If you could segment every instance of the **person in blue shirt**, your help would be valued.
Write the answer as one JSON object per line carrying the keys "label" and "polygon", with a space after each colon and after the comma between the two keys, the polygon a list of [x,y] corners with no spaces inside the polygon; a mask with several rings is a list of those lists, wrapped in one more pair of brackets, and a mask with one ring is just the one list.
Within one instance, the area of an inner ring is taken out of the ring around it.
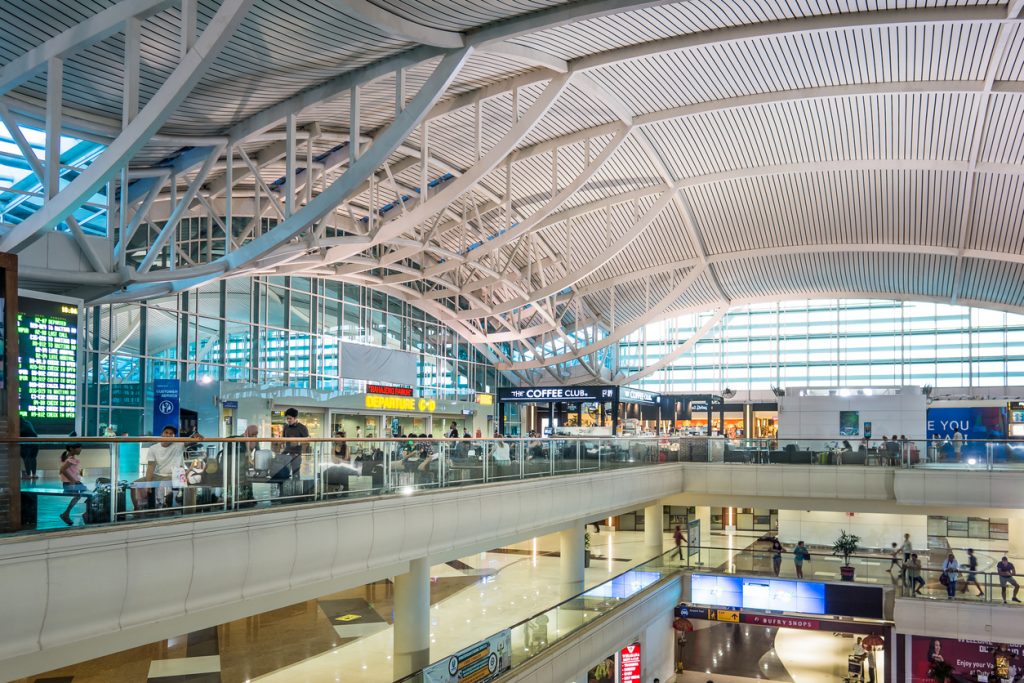
{"label": "person in blue shirt", "polygon": [[809,561],[811,558],[809,551],[805,546],[804,541],[800,540],[794,550],[794,561],[797,578],[803,578],[803,565],[804,561]]}

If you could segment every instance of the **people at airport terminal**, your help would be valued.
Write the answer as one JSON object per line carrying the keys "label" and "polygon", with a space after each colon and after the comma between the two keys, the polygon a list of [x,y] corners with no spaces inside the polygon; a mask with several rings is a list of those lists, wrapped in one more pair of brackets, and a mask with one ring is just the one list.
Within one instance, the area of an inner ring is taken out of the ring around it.
{"label": "people at airport terminal", "polygon": [[82,447],[80,443],[71,443],[66,445],[64,450],[60,457],[61,463],[59,470],[59,475],[64,493],[74,494],[63,513],[60,514],[60,519],[70,526],[74,525],[69,514],[81,498],[87,491],[86,487],[81,480],[81,468],[79,458]]}
{"label": "people at airport terminal", "polygon": [[999,579],[1001,592],[1002,602],[1006,604],[1006,590],[1007,586],[1012,586],[1013,590],[1011,598],[1013,602],[1022,602],[1018,599],[1019,585],[1015,577],[1015,565],[1004,555],[996,566]]}
{"label": "people at airport terminal", "polygon": [[921,595],[921,589],[925,587],[925,582],[921,575],[922,569],[922,564],[920,559],[916,553],[912,553],[906,565],[906,575],[914,595]]}
{"label": "people at airport terminal", "polygon": [[[285,425],[282,431],[282,436],[287,439],[309,438],[309,431],[305,424],[298,420],[298,409],[290,408],[285,411]],[[290,459],[288,466],[290,470],[292,479],[299,477],[302,463],[302,457],[306,451],[305,444],[299,442],[285,443],[283,451]]]}
{"label": "people at airport terminal", "polygon": [[901,552],[896,542],[892,542],[890,556],[891,562],[888,570],[891,574],[894,568],[901,568],[900,560]]}
{"label": "people at airport terminal", "polygon": [[984,591],[977,581],[978,559],[974,552],[973,548],[968,548],[967,553],[968,557],[967,562],[968,573],[960,591],[965,593],[972,584],[977,589],[979,597],[984,597]]}
{"label": "people at airport terminal", "polygon": [[[166,441],[151,445],[147,450],[145,475],[133,483],[131,497],[135,509],[139,510],[161,505],[168,506],[170,502],[172,480],[177,476],[184,476],[187,443]],[[161,433],[162,438],[173,439],[179,435],[176,426],[167,425],[163,429]],[[202,440],[203,436],[195,431],[191,437],[197,442]]]}
{"label": "people at airport terminal", "polygon": [[948,599],[954,599],[956,592],[956,585],[960,572],[960,566],[953,553],[950,552],[943,564],[940,582],[946,587]]}
{"label": "people at airport terminal", "polygon": [[774,576],[780,576],[783,554],[785,552],[785,548],[777,536],[773,536],[771,540],[772,563]]}
{"label": "people at airport terminal", "polygon": [[[34,443],[24,443],[20,445],[20,455],[23,462],[23,478],[30,480],[36,480],[38,469],[37,464],[38,454],[40,449],[38,444]],[[21,438],[38,438],[38,434],[35,429],[32,423],[29,419],[22,417],[20,420],[20,425],[19,434]]]}
{"label": "people at airport terminal", "polygon": [[803,578],[803,565],[805,561],[811,561],[811,554],[805,545],[803,540],[800,540],[795,548],[793,552],[795,569],[797,578]]}

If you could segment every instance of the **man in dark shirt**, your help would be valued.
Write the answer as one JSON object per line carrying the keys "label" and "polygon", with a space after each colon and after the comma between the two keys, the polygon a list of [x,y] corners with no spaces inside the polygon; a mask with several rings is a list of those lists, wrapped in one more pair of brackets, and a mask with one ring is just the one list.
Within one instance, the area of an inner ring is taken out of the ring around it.
{"label": "man in dark shirt", "polygon": [[1019,585],[1015,578],[1015,567],[1005,555],[997,565],[997,570],[1000,582],[1002,601],[1006,604],[1006,589],[1008,585],[1013,586],[1012,600],[1016,602],[1022,602],[1018,599]]}
{"label": "man in dark shirt", "polygon": [[[307,427],[302,423],[298,421],[298,411],[294,408],[289,408],[285,413],[285,420],[286,424],[283,429],[282,434],[283,438],[309,438],[309,433]],[[304,444],[300,442],[294,442],[290,443],[286,443],[283,452],[291,456],[290,468],[293,478],[298,478],[302,462],[302,457],[304,450]]]}

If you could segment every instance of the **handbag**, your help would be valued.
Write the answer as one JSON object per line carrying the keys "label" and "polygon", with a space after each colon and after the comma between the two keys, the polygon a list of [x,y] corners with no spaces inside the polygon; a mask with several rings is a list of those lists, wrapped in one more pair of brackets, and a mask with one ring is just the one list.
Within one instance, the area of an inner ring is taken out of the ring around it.
{"label": "handbag", "polygon": [[941,585],[946,586],[950,583],[950,579],[948,575],[946,573],[942,573],[939,580]]}

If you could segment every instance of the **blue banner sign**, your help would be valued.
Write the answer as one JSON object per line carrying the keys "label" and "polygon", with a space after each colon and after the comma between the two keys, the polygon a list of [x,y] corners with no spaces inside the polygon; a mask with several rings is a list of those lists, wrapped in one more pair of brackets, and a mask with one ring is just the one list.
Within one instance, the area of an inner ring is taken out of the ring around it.
{"label": "blue banner sign", "polygon": [[166,426],[173,426],[177,431],[180,427],[180,382],[176,379],[156,379],[153,383],[154,392],[153,405],[153,435],[158,437]]}

